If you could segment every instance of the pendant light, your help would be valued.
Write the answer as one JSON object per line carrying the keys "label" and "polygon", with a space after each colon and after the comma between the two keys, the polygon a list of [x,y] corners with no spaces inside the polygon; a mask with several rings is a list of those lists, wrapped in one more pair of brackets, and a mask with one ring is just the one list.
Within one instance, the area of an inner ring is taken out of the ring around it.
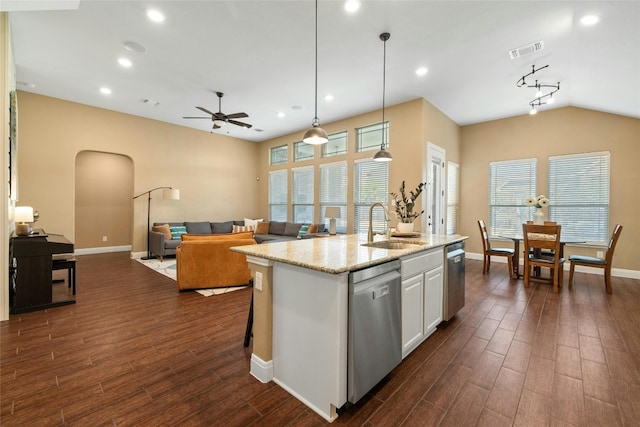
{"label": "pendant light", "polygon": [[390,33],[383,33],[378,37],[384,42],[383,65],[383,85],[382,108],[382,137],[381,148],[374,156],[372,160],[382,162],[388,162],[392,160],[392,156],[391,153],[385,150],[386,131],[385,120],[385,99],[386,77],[386,42],[390,37]]}
{"label": "pendant light", "polygon": [[325,130],[319,126],[319,120],[317,112],[318,72],[318,0],[316,0],[315,3],[315,113],[311,128],[306,131],[303,138],[304,142],[309,144],[318,145],[326,143],[328,140],[328,136]]}

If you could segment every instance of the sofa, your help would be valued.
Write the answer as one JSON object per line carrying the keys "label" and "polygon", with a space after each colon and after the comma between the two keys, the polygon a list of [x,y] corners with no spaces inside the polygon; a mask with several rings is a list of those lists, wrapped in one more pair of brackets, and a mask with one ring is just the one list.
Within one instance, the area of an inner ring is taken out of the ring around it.
{"label": "sofa", "polygon": [[[165,223],[155,222],[148,236],[151,255],[159,257],[161,261],[166,256],[176,255],[176,249],[182,242],[181,238],[182,234],[210,235],[231,234],[235,231],[240,233],[253,225],[246,225],[244,220],[233,220],[222,222],[171,222]],[[326,234],[325,224],[307,224],[283,222],[263,222],[256,222],[254,233],[255,242],[264,243],[291,240],[302,238],[311,238],[321,234]],[[308,225],[309,229],[301,234],[301,229]]]}
{"label": "sofa", "polygon": [[180,244],[176,247],[177,281],[177,286],[179,290],[210,288],[248,285],[251,279],[251,275],[245,255],[232,251],[228,249],[235,246],[256,245],[252,232],[242,232],[240,233],[212,234],[182,234]]}

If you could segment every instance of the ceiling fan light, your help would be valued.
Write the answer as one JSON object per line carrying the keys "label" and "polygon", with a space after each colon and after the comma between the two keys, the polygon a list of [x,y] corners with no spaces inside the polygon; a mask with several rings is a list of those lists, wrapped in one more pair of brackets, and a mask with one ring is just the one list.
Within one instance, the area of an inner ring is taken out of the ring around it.
{"label": "ceiling fan light", "polygon": [[320,125],[314,123],[313,127],[306,131],[303,138],[303,142],[314,145],[318,145],[326,143],[328,140],[328,136],[325,130],[318,126]]}
{"label": "ceiling fan light", "polygon": [[214,126],[222,127],[227,124],[226,123],[224,120],[219,119],[214,119],[213,122]]}

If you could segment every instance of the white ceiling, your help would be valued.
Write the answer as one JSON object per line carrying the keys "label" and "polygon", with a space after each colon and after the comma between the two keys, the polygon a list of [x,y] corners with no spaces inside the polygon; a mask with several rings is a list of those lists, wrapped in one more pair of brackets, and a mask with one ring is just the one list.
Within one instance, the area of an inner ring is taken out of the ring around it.
{"label": "white ceiling", "polygon": [[[384,31],[392,33],[387,45],[386,106],[418,98],[425,98],[461,126],[528,113],[535,89],[517,87],[516,81],[535,66],[550,65],[535,75],[542,83],[561,83],[553,108],[570,105],[640,118],[640,1],[363,1],[360,10],[352,15],[344,11],[344,1],[319,1],[318,112],[321,124],[381,108],[383,44],[378,35]],[[225,92],[221,107],[224,113],[247,112],[252,129],[230,126],[214,131],[256,142],[309,128],[314,115],[314,1],[80,1],[78,10],[26,11],[41,6],[42,2],[4,0],[4,10],[23,9],[9,13],[19,90],[27,91],[207,131],[213,126],[209,120],[185,120],[182,116],[203,116],[194,106],[219,111],[215,91]],[[540,40],[544,41],[544,50],[512,61],[507,51]],[[165,12],[167,20],[159,25],[148,20],[144,12],[152,6]],[[601,19],[597,26],[585,27],[578,22],[585,13],[596,13]],[[145,54],[126,51],[123,41],[134,41],[146,47]],[[116,63],[119,56],[133,60],[133,67],[125,70]],[[419,78],[413,72],[419,66],[428,66],[428,74]],[[98,91],[104,85],[114,92],[107,97]],[[336,98],[329,103],[323,99],[328,92]]]}

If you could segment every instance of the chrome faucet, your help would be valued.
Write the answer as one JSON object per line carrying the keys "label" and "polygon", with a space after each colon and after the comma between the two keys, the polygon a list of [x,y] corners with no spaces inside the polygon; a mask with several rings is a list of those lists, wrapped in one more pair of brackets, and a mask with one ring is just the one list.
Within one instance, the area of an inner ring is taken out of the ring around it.
{"label": "chrome faucet", "polygon": [[[380,202],[375,202],[370,206],[369,215],[368,240],[367,238],[368,243],[372,243],[374,234],[386,235],[387,241],[390,237],[389,220],[389,214],[387,208]],[[386,232],[382,233],[383,232],[373,232],[372,221],[372,214],[374,206],[379,206],[383,208],[386,224],[387,222]]]}

